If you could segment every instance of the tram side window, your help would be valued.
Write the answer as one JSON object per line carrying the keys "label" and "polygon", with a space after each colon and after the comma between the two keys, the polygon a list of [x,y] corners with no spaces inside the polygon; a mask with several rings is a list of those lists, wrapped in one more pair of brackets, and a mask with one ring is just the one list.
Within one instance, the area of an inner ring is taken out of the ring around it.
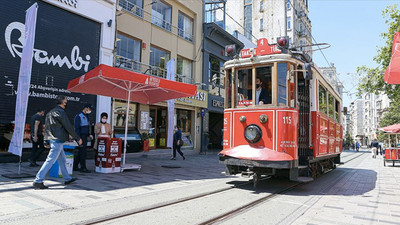
{"label": "tram side window", "polygon": [[224,79],[227,79],[225,84],[226,88],[225,86],[226,93],[225,91],[226,97],[227,102],[226,100],[225,108],[232,108],[232,86],[233,88],[232,79],[232,71],[233,70],[229,69],[227,70],[226,71],[226,78]]}
{"label": "tram side window", "polygon": [[278,106],[285,106],[287,101],[287,88],[286,90],[287,82],[287,64],[285,63],[282,63],[278,64],[277,72],[278,74]]}
{"label": "tram side window", "polygon": [[339,122],[340,118],[339,119],[340,113],[339,113],[340,111],[340,103],[339,101],[335,99],[335,118],[336,122]]}
{"label": "tram side window", "polygon": [[335,118],[334,115],[335,117],[334,104],[334,97],[330,94],[328,94],[328,101],[329,101],[328,105],[328,109],[329,117],[334,118]]}
{"label": "tram side window", "polygon": [[239,101],[238,105],[240,106],[249,105],[252,103],[248,100],[251,100],[251,96],[249,99],[249,93],[251,93],[252,85],[252,69],[243,69],[238,71],[238,98],[237,100]]}
{"label": "tram side window", "polygon": [[[266,67],[262,67],[256,68],[256,105],[268,104],[272,104],[272,97],[271,99],[272,93],[272,69],[271,65]],[[250,95],[250,100],[251,98],[251,93]]]}
{"label": "tram side window", "polygon": [[327,94],[325,88],[320,85],[319,86],[319,111],[327,115]]}

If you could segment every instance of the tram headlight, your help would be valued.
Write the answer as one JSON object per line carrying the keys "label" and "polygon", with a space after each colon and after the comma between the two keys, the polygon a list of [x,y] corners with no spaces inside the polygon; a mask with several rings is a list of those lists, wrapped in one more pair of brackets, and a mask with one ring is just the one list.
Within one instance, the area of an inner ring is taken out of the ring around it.
{"label": "tram headlight", "polygon": [[245,128],[244,134],[246,141],[248,141],[250,143],[256,143],[261,139],[262,133],[261,128],[253,123]]}

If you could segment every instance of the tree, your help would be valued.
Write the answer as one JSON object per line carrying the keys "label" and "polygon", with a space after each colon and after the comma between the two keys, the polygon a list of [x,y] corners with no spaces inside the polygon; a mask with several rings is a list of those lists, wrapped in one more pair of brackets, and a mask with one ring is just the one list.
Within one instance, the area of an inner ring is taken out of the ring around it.
{"label": "tree", "polygon": [[373,59],[379,65],[374,68],[370,68],[365,65],[357,68],[357,72],[360,76],[360,82],[357,89],[359,95],[366,92],[369,93],[373,93],[377,94],[382,91],[386,93],[392,102],[396,99],[400,99],[400,85],[389,85],[384,82],[384,73],[390,62],[394,33],[400,30],[400,12],[396,4],[392,6],[389,6],[381,12],[386,19],[385,23],[388,25],[388,31],[380,35],[386,41],[384,46],[379,49],[377,55]]}

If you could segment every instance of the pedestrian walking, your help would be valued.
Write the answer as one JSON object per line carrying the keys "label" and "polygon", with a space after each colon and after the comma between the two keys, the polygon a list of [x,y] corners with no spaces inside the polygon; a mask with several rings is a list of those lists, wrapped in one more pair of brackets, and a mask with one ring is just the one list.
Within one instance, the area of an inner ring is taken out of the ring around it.
{"label": "pedestrian walking", "polygon": [[49,141],[50,145],[50,150],[46,159],[42,166],[38,172],[34,181],[33,186],[37,189],[44,189],[49,188],[43,184],[46,175],[57,159],[59,164],[63,177],[65,181],[64,184],[67,185],[77,180],[75,177],[71,177],[68,173],[66,166],[66,159],[65,154],[63,150],[63,143],[68,140],[70,134],[81,146],[82,141],[79,137],[75,132],[73,127],[70,122],[65,111],[67,104],[67,100],[66,96],[59,95],[57,98],[57,106],[50,111],[46,116],[45,121],[45,125],[44,140]]}
{"label": "pedestrian walking", "polygon": [[360,145],[360,143],[358,142],[356,142],[356,151],[359,151]]}
{"label": "pedestrian walking", "polygon": [[182,133],[179,127],[175,126],[174,129],[174,133],[175,131],[173,138],[173,158],[172,156],[171,160],[176,160],[176,154],[177,150],[178,152],[182,157],[184,161],[185,160],[185,156],[183,154],[180,149],[183,144],[182,137]]}
{"label": "pedestrian walking", "polygon": [[374,158],[376,158],[377,152],[377,151],[379,144],[377,140],[375,138],[371,143],[370,148],[371,146],[372,152],[373,155],[371,156]]}
{"label": "pedestrian walking", "polygon": [[[85,173],[90,173],[91,171],[87,169],[86,165],[87,147],[88,138],[92,139],[93,141],[93,137],[90,133],[90,122],[88,116],[91,112],[93,108],[91,104],[85,104],[82,111],[78,114],[76,115],[74,120],[75,124],[75,131],[77,134],[82,140],[82,146],[78,146],[78,152],[75,153],[74,158],[74,163],[73,170],[76,171],[78,170]],[[80,169],[79,169],[79,165],[80,165]]]}
{"label": "pedestrian walking", "polygon": [[32,151],[29,159],[30,165],[28,166],[34,167],[39,166],[36,162],[36,161],[44,149],[44,138],[43,134],[44,114],[44,109],[40,108],[38,108],[35,114],[31,117],[30,124],[31,133],[32,147]]}
{"label": "pedestrian walking", "polygon": [[108,118],[108,114],[106,112],[102,112],[101,115],[100,122],[96,124],[94,129],[95,137],[96,140],[95,141],[94,148],[97,149],[97,145],[98,141],[97,138],[100,137],[112,137],[113,133],[111,125],[108,123],[107,122]]}

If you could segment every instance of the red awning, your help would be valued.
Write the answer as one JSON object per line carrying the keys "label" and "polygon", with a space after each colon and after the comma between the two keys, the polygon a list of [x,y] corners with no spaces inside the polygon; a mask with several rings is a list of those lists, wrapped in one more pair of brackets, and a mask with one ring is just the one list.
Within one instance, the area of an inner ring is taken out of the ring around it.
{"label": "red awning", "polygon": [[400,32],[396,32],[394,36],[392,50],[392,55],[390,63],[388,67],[385,72],[384,79],[385,83],[390,84],[400,84]]}
{"label": "red awning", "polygon": [[[171,99],[193,96],[195,95],[197,89],[195,85],[178,82],[173,81],[153,76],[143,74],[101,64],[87,73],[75,79],[70,81],[67,88],[69,91],[89,94],[100,95],[123,99],[145,104],[151,104]],[[128,98],[129,92],[130,94],[130,98]]]}
{"label": "red awning", "polygon": [[377,129],[388,133],[399,133],[400,131],[400,123],[392,125],[386,127],[380,128]]}

